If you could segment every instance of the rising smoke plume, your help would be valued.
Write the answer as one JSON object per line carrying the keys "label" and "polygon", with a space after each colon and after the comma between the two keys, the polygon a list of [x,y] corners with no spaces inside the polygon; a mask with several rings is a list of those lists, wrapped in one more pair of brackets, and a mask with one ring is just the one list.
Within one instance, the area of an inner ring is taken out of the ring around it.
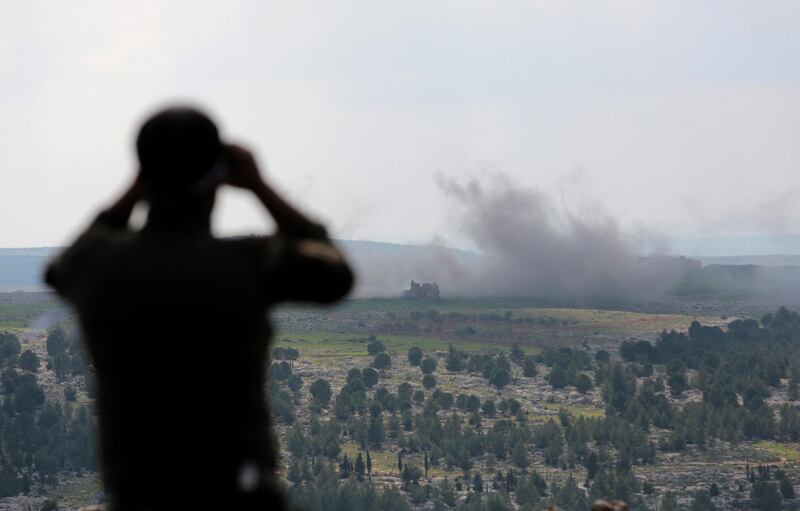
{"label": "rising smoke plume", "polygon": [[672,261],[664,259],[644,259],[639,255],[642,249],[641,236],[629,236],[622,232],[614,219],[594,208],[559,203],[542,191],[521,187],[504,175],[496,175],[489,179],[459,180],[443,176],[437,179],[438,185],[455,209],[456,228],[473,243],[484,257],[480,268],[467,279],[451,283],[453,294],[470,295],[523,296],[543,298],[554,302],[580,304],[604,304],[656,299],[675,283],[681,272]]}
{"label": "rising smoke plume", "polygon": [[639,257],[643,249],[653,250],[653,238],[623,233],[613,218],[584,203],[568,205],[538,190],[521,187],[505,175],[496,173],[488,177],[466,179],[438,176],[437,183],[451,209],[452,223],[447,238],[460,237],[473,245],[475,253],[447,249],[440,246],[411,246],[378,244],[366,242],[344,242],[343,247],[350,255],[359,276],[358,296],[398,296],[411,280],[437,283],[445,297],[474,297],[478,296],[531,297],[555,304],[610,305],[657,299],[669,288],[675,285],[684,270],[675,260]]}

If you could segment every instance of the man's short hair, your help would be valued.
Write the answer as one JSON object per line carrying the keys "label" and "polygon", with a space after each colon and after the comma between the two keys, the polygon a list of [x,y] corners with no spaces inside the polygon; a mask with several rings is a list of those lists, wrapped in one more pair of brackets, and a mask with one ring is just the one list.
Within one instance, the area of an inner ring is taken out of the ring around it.
{"label": "man's short hair", "polygon": [[[219,161],[222,153],[222,146],[216,125],[207,115],[191,107],[171,107],[155,114],[145,122],[139,132],[136,142],[136,147],[140,165],[140,175],[144,184],[156,195],[182,195],[188,193],[207,180]],[[209,186],[200,191],[208,191],[216,186],[218,181]]]}

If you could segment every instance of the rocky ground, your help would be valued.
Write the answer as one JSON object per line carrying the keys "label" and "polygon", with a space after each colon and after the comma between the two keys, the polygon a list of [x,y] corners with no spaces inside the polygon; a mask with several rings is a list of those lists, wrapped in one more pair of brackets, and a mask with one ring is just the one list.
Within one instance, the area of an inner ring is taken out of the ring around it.
{"label": "rocky ground", "polygon": [[[519,367],[512,365],[513,383],[501,391],[492,387],[481,377],[464,373],[451,374],[444,370],[447,342],[453,342],[456,347],[482,345],[487,349],[508,349],[512,341],[520,342],[531,353],[542,346],[565,344],[594,352],[600,349],[615,352],[621,342],[632,338],[652,340],[663,328],[685,329],[696,316],[706,323],[724,324],[723,308],[700,308],[693,315],[656,314],[604,311],[579,311],[572,314],[563,309],[513,309],[510,318],[502,308],[488,310],[494,316],[481,318],[474,312],[442,308],[441,314],[462,314],[442,319],[422,316],[412,319],[409,309],[413,311],[417,306],[412,304],[395,310],[391,307],[319,309],[288,308],[277,312],[281,340],[299,349],[300,357],[294,364],[294,371],[304,379],[304,392],[317,377],[332,381],[334,395],[344,383],[348,369],[367,367],[373,358],[366,353],[366,343],[328,344],[321,340],[304,344],[297,341],[313,334],[322,339],[325,335],[363,337],[374,332],[381,338],[382,332],[399,343],[386,342],[394,364],[379,381],[394,391],[404,380],[421,389],[421,370],[409,365],[406,356],[408,345],[415,338],[439,338],[437,349],[423,349],[438,360],[438,389],[454,393],[477,394],[482,400],[516,398],[523,406],[531,422],[540,422],[557,416],[562,407],[575,416],[603,416],[603,399],[598,389],[582,395],[573,388],[555,390],[547,384],[547,368],[540,366],[538,375],[530,379],[523,376]],[[691,448],[681,453],[658,453],[656,465],[634,467],[635,476],[656,486],[656,492],[645,499],[654,505],[667,489],[683,497],[716,482],[722,493],[714,502],[722,509],[748,498],[749,486],[744,477],[745,464],[771,463],[786,469],[793,480],[798,480],[798,457],[790,455],[798,447],[749,442],[731,445],[721,441],[703,450]],[[47,498],[57,499],[63,509],[72,509],[102,500],[101,487],[95,474],[62,474],[57,488],[35,488],[32,497],[17,497],[0,500],[0,511],[38,509]],[[33,350],[43,362],[38,377],[50,400],[64,401],[64,386],[69,385],[77,389],[77,403],[88,403],[82,380],[74,378],[61,383],[45,366],[46,350],[43,330],[19,329],[18,333],[25,349]],[[375,481],[384,484],[399,484],[395,466],[397,444],[390,441],[383,450],[372,454],[376,462]],[[549,480],[563,480],[571,475],[581,482],[585,475],[581,469],[565,470],[544,466],[541,453],[532,450],[530,454],[535,468]],[[474,466],[490,482],[496,472],[508,466],[484,455]],[[431,471],[432,479],[460,477],[460,470],[441,467]],[[785,389],[775,392],[769,403],[776,408],[788,400]],[[298,407],[298,421],[308,423],[308,406]],[[682,401],[700,399],[699,393],[687,392]],[[356,445],[344,443],[345,451],[356,453]],[[490,428],[494,420],[485,419],[482,428]],[[409,455],[410,460],[422,466],[422,460]],[[472,327],[476,332],[465,333],[465,327]],[[277,427],[279,435],[285,434],[285,428]],[[451,412],[440,412],[444,418]]]}

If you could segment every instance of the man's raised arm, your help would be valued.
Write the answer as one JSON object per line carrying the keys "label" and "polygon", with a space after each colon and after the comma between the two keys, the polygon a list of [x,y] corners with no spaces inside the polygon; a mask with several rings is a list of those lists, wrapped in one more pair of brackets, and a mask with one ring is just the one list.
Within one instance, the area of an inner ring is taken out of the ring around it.
{"label": "man's raised arm", "polygon": [[294,301],[333,302],[346,296],[353,286],[354,276],[342,253],[329,239],[325,228],[307,217],[279,195],[262,178],[254,158],[250,152],[240,146],[230,145],[226,147],[230,167],[226,182],[230,185],[250,190],[256,195],[278,225],[278,238],[275,243],[280,245],[277,270],[271,273],[271,282],[275,298]]}
{"label": "man's raised arm", "polygon": [[73,296],[76,283],[80,281],[80,275],[91,260],[92,254],[96,253],[101,236],[94,236],[98,231],[120,229],[126,228],[134,207],[142,198],[142,188],[137,178],[116,201],[109,207],[100,212],[87,229],[68,247],[49,263],[45,271],[44,278],[45,282],[62,296],[69,298]]}
{"label": "man's raised arm", "polygon": [[226,181],[230,185],[250,190],[254,193],[276,222],[280,234],[291,237],[327,239],[327,234],[323,226],[311,220],[284,199],[263,179],[253,156],[249,151],[240,146],[231,144],[226,147],[227,154],[230,167]]}

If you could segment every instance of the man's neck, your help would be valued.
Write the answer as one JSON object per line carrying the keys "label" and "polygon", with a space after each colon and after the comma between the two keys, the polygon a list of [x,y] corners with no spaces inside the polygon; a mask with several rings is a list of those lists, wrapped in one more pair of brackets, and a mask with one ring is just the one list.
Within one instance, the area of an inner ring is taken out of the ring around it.
{"label": "man's neck", "polygon": [[158,206],[152,205],[148,214],[148,218],[145,227],[146,231],[166,233],[187,234],[203,236],[210,236],[210,220],[209,215],[191,211],[184,208]]}

